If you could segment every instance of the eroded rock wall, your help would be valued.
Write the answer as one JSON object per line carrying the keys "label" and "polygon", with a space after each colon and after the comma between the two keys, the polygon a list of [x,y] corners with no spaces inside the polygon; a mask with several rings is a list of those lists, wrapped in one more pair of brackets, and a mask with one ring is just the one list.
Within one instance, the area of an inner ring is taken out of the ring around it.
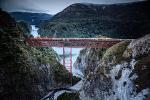
{"label": "eroded rock wall", "polygon": [[[149,61],[150,53],[149,49],[150,47],[150,35],[145,35],[147,36],[131,41],[131,43],[127,42],[122,42],[115,45],[111,47],[104,52],[103,52],[101,56],[100,57],[98,53],[102,51],[100,49],[99,52],[97,52],[91,49],[89,50],[83,50],[86,52],[81,52],[81,53],[77,60],[75,65],[80,65],[79,68],[80,70],[80,66],[82,70],[88,70],[86,74],[84,74],[85,76],[85,80],[84,78],[82,89],[80,93],[80,99],[85,100],[149,100],[150,90],[150,77],[149,79],[150,73],[150,69],[149,71],[150,65],[150,59]],[[90,61],[95,60],[97,61],[95,62],[90,62],[90,64],[86,64],[84,63],[90,59]],[[93,67],[93,71],[88,69],[92,69],[88,67]],[[80,57],[81,61],[79,62],[78,60]],[[91,54],[89,52],[96,52]],[[93,59],[92,56],[96,56]],[[92,66],[90,65],[94,65],[94,67]]]}

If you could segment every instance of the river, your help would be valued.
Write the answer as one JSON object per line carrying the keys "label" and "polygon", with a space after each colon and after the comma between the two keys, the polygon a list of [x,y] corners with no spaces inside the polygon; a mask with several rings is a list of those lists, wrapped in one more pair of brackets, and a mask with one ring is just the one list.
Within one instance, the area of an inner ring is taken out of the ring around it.
{"label": "river", "polygon": [[[80,52],[80,50],[84,49],[82,48],[72,48],[72,74],[76,76],[83,76],[83,75],[80,70],[79,70],[75,68],[77,66],[73,66],[74,62],[75,62]],[[61,58],[60,63],[63,64],[63,57],[62,59],[63,52],[63,48],[61,47],[52,47]],[[39,37],[40,35],[38,33],[38,29],[35,25],[31,25],[32,29],[32,30],[31,34],[35,37]],[[65,59],[66,64],[69,60],[69,64],[70,62],[70,55],[69,57],[70,52],[70,48],[65,48],[65,54],[66,52]],[[67,65],[65,66],[68,71],[69,69],[67,67]]]}
{"label": "river", "polygon": [[34,37],[39,37],[40,35],[38,33],[38,29],[35,25],[31,25],[32,29],[31,33],[33,36]]}
{"label": "river", "polygon": [[[74,67],[76,67],[77,66],[73,66],[73,65],[77,58],[80,52],[80,50],[84,49],[82,48],[72,48],[72,71],[73,75],[78,76],[79,75],[83,76],[84,75],[80,72],[82,71],[80,71]],[[65,54],[66,52],[65,58],[65,62],[68,63],[66,62],[70,63],[70,48],[65,48]],[[63,54],[63,48],[61,47],[53,47],[53,48],[57,53],[58,55],[62,56]],[[60,63],[63,64],[63,57],[61,57]],[[66,65],[66,69],[70,70],[67,68],[67,67]],[[69,64],[65,64],[68,65],[69,65]]]}
{"label": "river", "polygon": [[[80,52],[83,48],[72,48],[72,74],[75,76],[80,76],[78,77],[83,76],[82,72],[74,67],[76,67],[77,66],[73,66],[73,65],[77,58]],[[52,47],[61,58],[60,61],[61,64],[63,64],[63,56],[62,58],[63,54],[63,48],[61,47]],[[32,26],[32,30],[31,34],[35,37],[39,37],[40,35],[38,33],[38,28],[34,26],[36,25],[30,25]],[[70,54],[69,56],[70,52],[70,48],[65,47],[65,55],[66,53],[65,58],[65,62],[71,61],[70,60]],[[71,87],[69,88],[71,89],[79,91],[81,88],[82,84],[82,80],[78,82],[78,83]],[[57,97],[64,93],[64,92],[68,92],[66,91],[62,91],[64,90],[56,92],[54,96],[54,100],[57,100]],[[65,65],[66,69],[67,69],[67,68]]]}

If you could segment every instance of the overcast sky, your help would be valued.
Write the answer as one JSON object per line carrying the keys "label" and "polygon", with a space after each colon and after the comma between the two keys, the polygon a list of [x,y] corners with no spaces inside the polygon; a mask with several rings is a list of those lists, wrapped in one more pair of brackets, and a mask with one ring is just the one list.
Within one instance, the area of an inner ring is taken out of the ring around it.
{"label": "overcast sky", "polygon": [[0,7],[4,10],[11,12],[18,11],[34,12],[40,12],[52,14],[55,14],[61,11],[66,7],[74,3],[87,3],[102,4],[120,3],[129,2],[142,1],[144,0],[0,0]]}

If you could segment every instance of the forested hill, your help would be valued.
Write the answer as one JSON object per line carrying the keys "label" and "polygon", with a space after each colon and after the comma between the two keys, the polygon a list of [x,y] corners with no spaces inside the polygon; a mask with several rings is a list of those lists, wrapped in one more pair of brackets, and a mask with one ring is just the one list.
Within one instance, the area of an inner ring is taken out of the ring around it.
{"label": "forested hill", "polygon": [[48,36],[53,37],[51,36],[60,37],[94,37],[97,35],[103,35],[115,38],[137,38],[144,35],[145,34],[150,33],[150,5],[149,1],[142,1],[144,2],[125,3],[119,4],[115,4],[107,5],[99,4],[79,3],[73,4],[66,8],[64,10],[57,14],[50,20],[41,24],[39,32],[42,36]]}
{"label": "forested hill", "polygon": [[52,15],[43,13],[37,13],[23,12],[12,12],[9,14],[17,20],[15,21],[25,21],[31,25],[35,25],[38,26],[42,21],[49,20],[51,19]]}

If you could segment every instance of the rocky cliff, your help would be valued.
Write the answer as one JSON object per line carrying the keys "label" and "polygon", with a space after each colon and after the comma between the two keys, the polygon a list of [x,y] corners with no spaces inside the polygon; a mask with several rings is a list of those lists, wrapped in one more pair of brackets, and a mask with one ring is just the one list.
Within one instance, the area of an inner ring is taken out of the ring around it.
{"label": "rocky cliff", "polygon": [[[22,28],[20,28],[19,24],[17,24],[13,18],[11,18],[9,14],[5,12],[0,10],[0,98],[3,100],[39,100],[45,95],[52,89],[66,86],[71,85],[71,80],[69,80],[69,75],[70,73],[59,63],[57,59],[57,55],[52,48],[36,48],[30,47],[26,44],[24,34]],[[79,80],[74,81],[75,77],[73,77],[73,81],[75,82]]]}
{"label": "rocky cliff", "polygon": [[81,3],[73,4],[66,8],[64,10],[52,17],[52,19],[48,21],[41,24],[40,28],[39,33],[42,36],[57,37],[94,37],[98,35],[102,35],[115,38],[137,38],[146,34],[150,33],[149,27],[150,25],[150,13],[150,2],[148,1],[142,1],[144,2],[139,2],[120,4],[113,4],[107,5],[99,4],[95,4]]}
{"label": "rocky cliff", "polygon": [[80,99],[83,100],[149,100],[150,98],[150,77],[149,79],[150,71],[150,54],[150,35],[147,35],[143,37],[132,41],[130,42],[132,43],[126,42],[121,42],[111,47],[106,50],[96,49],[90,49],[82,50],[75,64],[75,66],[81,70],[84,73],[85,77],[80,94]]}

